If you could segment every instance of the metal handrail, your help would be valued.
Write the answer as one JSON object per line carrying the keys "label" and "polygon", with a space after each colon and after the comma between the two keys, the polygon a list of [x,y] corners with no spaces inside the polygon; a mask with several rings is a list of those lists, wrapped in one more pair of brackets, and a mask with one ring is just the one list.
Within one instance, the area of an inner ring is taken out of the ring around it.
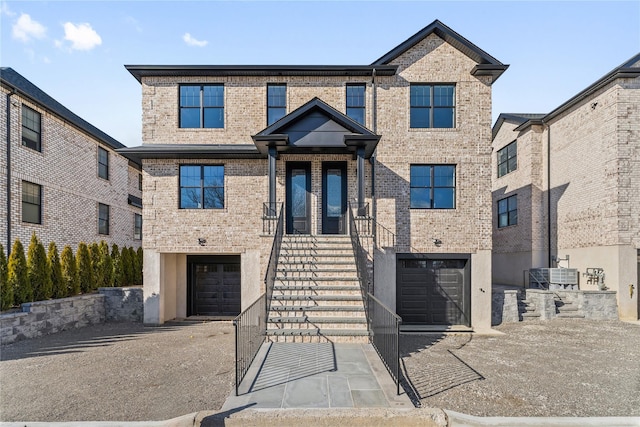
{"label": "metal handrail", "polygon": [[263,343],[266,336],[266,317],[269,313],[264,311],[265,307],[266,293],[263,294],[232,321],[235,328],[235,360],[236,382],[235,384],[236,396],[239,396],[239,386]]}
{"label": "metal handrail", "polygon": [[[283,235],[284,227],[283,203],[281,203],[274,230],[274,238],[271,250],[268,264],[264,280],[266,296],[265,307],[267,314],[269,313],[271,300],[277,269],[278,258],[279,258]],[[278,211],[269,211],[272,213],[276,213]]]}
{"label": "metal handrail", "polygon": [[372,294],[368,292],[367,297],[368,301],[367,305],[368,309],[367,314],[369,318],[368,322],[370,325],[370,341],[396,384],[398,396],[400,393],[400,365],[399,338],[400,326],[402,322],[401,317],[394,313]]}
{"label": "metal handrail", "polygon": [[368,263],[368,256],[360,241],[358,228],[349,202],[348,214],[349,220],[349,231],[356,262],[357,273],[359,280],[363,300],[366,305],[366,294],[372,291],[372,282],[369,274]]}

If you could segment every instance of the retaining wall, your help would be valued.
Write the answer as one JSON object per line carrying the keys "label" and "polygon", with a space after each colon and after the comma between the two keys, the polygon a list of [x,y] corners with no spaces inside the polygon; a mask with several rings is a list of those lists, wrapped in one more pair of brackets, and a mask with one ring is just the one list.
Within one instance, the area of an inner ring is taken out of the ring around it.
{"label": "retaining wall", "polygon": [[100,288],[98,294],[90,294],[60,299],[33,302],[22,304],[20,312],[7,313],[0,316],[0,344],[6,344],[25,339],[33,338],[75,328],[108,322],[127,321],[138,322],[142,320],[142,288]]}

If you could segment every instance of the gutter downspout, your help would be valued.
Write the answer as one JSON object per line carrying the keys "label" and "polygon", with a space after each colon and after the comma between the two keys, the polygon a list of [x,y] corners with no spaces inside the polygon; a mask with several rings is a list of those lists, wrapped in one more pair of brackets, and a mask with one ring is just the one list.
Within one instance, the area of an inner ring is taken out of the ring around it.
{"label": "gutter downspout", "polygon": [[6,138],[7,142],[6,153],[7,166],[6,169],[7,195],[6,199],[7,219],[6,223],[7,225],[7,258],[9,257],[11,250],[11,98],[15,93],[15,89],[6,94],[6,119],[7,133]]}
{"label": "gutter downspout", "polygon": [[547,229],[548,259],[548,267],[552,269],[552,250],[551,246],[552,240],[551,236],[552,226],[551,215],[552,211],[551,206],[551,181],[550,183],[551,175],[551,165],[550,156],[551,152],[550,148],[551,140],[551,134],[550,125],[543,118],[542,121],[543,126],[547,131]]}
{"label": "gutter downspout", "polygon": [[[374,134],[377,134],[377,95],[376,74],[376,70],[377,69],[373,68],[372,73],[372,130]],[[371,214],[375,219],[375,211],[376,213],[375,204],[375,171],[376,149],[370,158],[371,170],[372,170],[371,179],[371,184],[372,210]]]}

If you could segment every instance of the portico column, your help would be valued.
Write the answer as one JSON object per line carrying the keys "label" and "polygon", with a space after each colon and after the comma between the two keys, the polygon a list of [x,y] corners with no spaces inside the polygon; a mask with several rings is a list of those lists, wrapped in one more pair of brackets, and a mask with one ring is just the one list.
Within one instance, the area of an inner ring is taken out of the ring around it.
{"label": "portico column", "polygon": [[365,197],[365,172],[364,151],[364,147],[358,147],[356,152],[357,156],[357,188],[358,216],[362,216],[365,215],[364,203]]}
{"label": "portico column", "polygon": [[268,154],[268,164],[269,186],[269,196],[268,200],[269,204],[268,208],[269,210],[269,215],[273,216],[277,216],[276,195],[276,162],[277,152],[276,147],[269,147]]}

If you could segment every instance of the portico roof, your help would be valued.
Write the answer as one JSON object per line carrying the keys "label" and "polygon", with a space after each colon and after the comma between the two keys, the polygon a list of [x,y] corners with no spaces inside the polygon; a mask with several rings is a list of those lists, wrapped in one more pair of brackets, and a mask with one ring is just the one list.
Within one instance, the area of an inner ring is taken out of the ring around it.
{"label": "portico roof", "polygon": [[329,154],[355,154],[358,148],[364,148],[364,158],[371,157],[381,137],[316,97],[252,137],[259,152],[267,155],[270,147],[276,149],[278,153],[284,152],[302,154],[316,153]]}

